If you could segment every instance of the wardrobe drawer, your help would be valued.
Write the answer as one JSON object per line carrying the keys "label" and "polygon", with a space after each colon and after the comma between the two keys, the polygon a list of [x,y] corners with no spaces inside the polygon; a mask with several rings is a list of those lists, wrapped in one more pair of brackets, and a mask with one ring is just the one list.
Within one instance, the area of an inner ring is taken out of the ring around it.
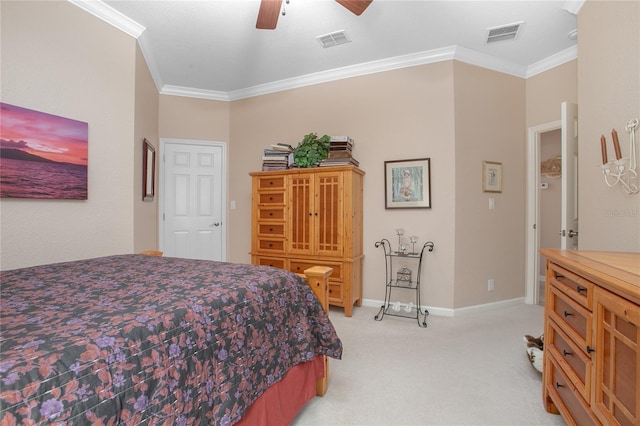
{"label": "wardrobe drawer", "polygon": [[262,205],[267,205],[274,204],[283,205],[285,202],[285,197],[283,192],[260,192],[258,198],[259,198],[258,202]]}
{"label": "wardrobe drawer", "polygon": [[262,207],[258,209],[258,216],[259,220],[283,220],[285,215],[285,210],[283,207],[277,208]]}
{"label": "wardrobe drawer", "polygon": [[282,223],[258,223],[258,235],[262,236],[273,237],[284,237],[285,233],[285,225]]}
{"label": "wardrobe drawer", "polygon": [[284,253],[284,249],[285,243],[283,239],[264,239],[260,238],[262,239],[258,239],[258,249],[262,251],[269,251],[281,253]]}
{"label": "wardrobe drawer", "polygon": [[564,417],[574,421],[578,425],[582,426],[593,425],[601,425],[589,408],[586,402],[582,399],[580,395],[574,392],[574,388],[569,380],[563,373],[553,355],[546,364],[546,369],[545,373],[548,377],[545,381],[547,384],[547,390],[554,402],[557,408],[563,413]]}
{"label": "wardrobe drawer", "polygon": [[568,296],[553,285],[548,285],[549,296],[546,301],[551,305],[546,308],[549,315],[559,326],[575,343],[579,347],[586,351],[587,343],[592,341],[591,336],[592,332],[591,327],[592,314],[582,306]]}
{"label": "wardrobe drawer", "polygon": [[285,269],[285,260],[280,258],[279,258],[258,257],[254,263],[259,265],[277,267],[275,268]]}
{"label": "wardrobe drawer", "polygon": [[333,271],[329,278],[330,282],[338,281],[342,281],[343,277],[342,275],[343,267],[342,263],[326,263],[320,260],[318,261],[296,260],[290,260],[290,271],[301,274],[307,269],[313,266],[326,266],[331,267]]}
{"label": "wardrobe drawer", "polygon": [[548,329],[544,337],[545,344],[555,357],[564,370],[565,373],[585,400],[589,400],[590,396],[591,382],[591,358],[585,354],[584,350],[575,345],[571,340],[559,327],[553,320],[550,320]]}
{"label": "wardrobe drawer", "polygon": [[345,303],[348,303],[348,301],[345,302],[343,299],[343,283],[335,283],[329,282],[329,297],[330,303],[335,304],[341,306]]}
{"label": "wardrobe drawer", "polygon": [[265,176],[257,178],[257,185],[258,189],[262,190],[267,189],[285,189],[285,176]]}
{"label": "wardrobe drawer", "polygon": [[586,308],[592,311],[593,288],[593,284],[584,278],[569,271],[556,264],[550,263],[548,272],[551,276],[549,277],[552,283],[563,292]]}

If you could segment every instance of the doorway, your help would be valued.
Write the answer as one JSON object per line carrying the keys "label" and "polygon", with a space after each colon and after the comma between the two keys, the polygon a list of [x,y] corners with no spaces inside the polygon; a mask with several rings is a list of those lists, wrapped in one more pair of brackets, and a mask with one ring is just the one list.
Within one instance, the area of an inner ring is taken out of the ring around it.
{"label": "doorway", "polygon": [[226,144],[222,142],[169,139],[160,139],[161,160],[160,162],[159,221],[160,248],[166,256],[221,261],[226,261]]}
{"label": "doorway", "polygon": [[[557,151],[561,152],[560,134],[562,127],[561,120],[528,128],[527,153],[527,229],[526,289],[525,302],[529,304],[544,304],[544,285],[540,281],[541,275],[544,276],[544,261],[539,253],[542,235],[545,235],[545,244],[553,231],[557,234],[560,227],[553,229],[546,229],[549,226],[553,226],[553,220],[547,217],[553,213],[544,210],[545,221],[541,221],[541,209],[546,208],[548,203],[553,203],[553,198],[547,197],[548,193],[541,194],[546,189],[541,189],[541,184],[545,183],[554,188],[560,185],[552,185],[548,180],[542,181],[540,162],[546,160],[548,155],[556,151],[554,135],[558,135],[557,146]],[[558,225],[560,221],[560,211],[556,216]],[[545,206],[541,206],[541,201],[546,201]],[[553,205],[549,205],[549,210],[553,210]],[[543,151],[543,140],[545,145]]]}
{"label": "doorway", "polygon": [[567,102],[561,102],[561,120],[529,128],[527,142],[527,197],[526,270],[526,289],[525,302],[531,304],[544,304],[544,299],[541,295],[541,287],[539,283],[539,273],[542,269],[540,252],[541,242],[540,216],[541,200],[540,193],[542,180],[540,171],[542,166],[541,161],[547,162],[547,158],[542,159],[541,150],[543,135],[560,129],[560,138],[561,160],[559,169],[561,193],[560,200],[560,227],[546,231],[545,234],[560,233],[560,248],[567,249],[577,248],[578,225],[578,190],[577,185],[578,131],[578,105]]}

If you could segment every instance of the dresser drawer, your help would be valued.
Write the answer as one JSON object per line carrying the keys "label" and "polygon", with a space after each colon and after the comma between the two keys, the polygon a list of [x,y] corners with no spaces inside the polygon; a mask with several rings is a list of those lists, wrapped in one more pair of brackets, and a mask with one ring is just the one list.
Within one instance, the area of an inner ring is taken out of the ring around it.
{"label": "dresser drawer", "polygon": [[552,319],[544,337],[546,347],[555,357],[564,370],[565,374],[575,386],[585,400],[590,400],[591,382],[591,360],[589,356],[585,354],[584,349],[577,347]]}
{"label": "dresser drawer", "polygon": [[262,205],[268,205],[272,204],[281,205],[285,204],[285,197],[283,192],[262,192],[258,194],[258,202]]}
{"label": "dresser drawer", "polygon": [[258,209],[258,220],[283,220],[285,215],[285,211],[283,207],[278,208],[262,207]]}
{"label": "dresser drawer", "polygon": [[258,189],[262,190],[267,189],[285,189],[285,176],[263,176],[257,178],[257,185]]}
{"label": "dresser drawer", "polygon": [[301,274],[307,269],[313,266],[326,266],[331,267],[333,271],[329,278],[330,283],[343,280],[343,264],[341,263],[324,262],[320,260],[316,261],[296,260],[290,260],[290,271]]}
{"label": "dresser drawer", "polygon": [[586,308],[592,311],[593,288],[593,284],[584,278],[569,271],[556,264],[551,263],[548,273],[553,284],[563,292]]}
{"label": "dresser drawer", "polygon": [[285,227],[284,223],[258,223],[258,236],[277,237],[284,237],[285,233]]}
{"label": "dresser drawer", "polygon": [[265,239],[259,238],[257,246],[259,250],[264,251],[269,251],[273,252],[284,253],[285,240],[281,239],[271,239],[263,238]]}
{"label": "dresser drawer", "polygon": [[[571,383],[563,373],[556,360],[551,356],[548,362],[545,363],[545,370],[547,391],[553,400],[557,408],[562,412],[564,417],[573,420],[576,424],[581,426],[594,425],[601,425],[588,407],[588,405],[575,390]],[[567,423],[571,424],[568,420]]]}
{"label": "dresser drawer", "polygon": [[546,302],[549,306],[546,307],[548,314],[559,326],[575,343],[579,347],[586,351],[587,349],[587,343],[592,341],[591,336],[592,332],[591,327],[592,314],[582,306],[568,296],[553,285],[548,286],[549,293]]}

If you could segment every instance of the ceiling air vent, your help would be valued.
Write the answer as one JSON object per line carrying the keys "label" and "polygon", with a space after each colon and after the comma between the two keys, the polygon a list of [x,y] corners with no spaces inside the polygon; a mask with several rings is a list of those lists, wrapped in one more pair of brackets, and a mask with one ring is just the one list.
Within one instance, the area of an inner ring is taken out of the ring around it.
{"label": "ceiling air vent", "polygon": [[347,43],[351,41],[347,35],[344,30],[340,30],[328,34],[317,36],[316,38],[323,48],[333,47],[338,45]]}
{"label": "ceiling air vent", "polygon": [[501,26],[488,29],[487,44],[505,40],[510,40],[515,38],[520,27],[523,21],[515,23]]}

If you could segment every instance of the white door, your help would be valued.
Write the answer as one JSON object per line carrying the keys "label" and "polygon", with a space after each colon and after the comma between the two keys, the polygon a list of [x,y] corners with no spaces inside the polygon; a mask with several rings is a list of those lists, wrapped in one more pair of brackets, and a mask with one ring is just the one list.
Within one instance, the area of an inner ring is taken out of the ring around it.
{"label": "white door", "polygon": [[578,171],[578,105],[571,103],[563,102],[561,107],[562,111],[561,122],[562,120],[562,180],[561,184],[562,188],[562,199],[561,228],[560,232],[562,249],[578,249],[578,179],[577,175]]}
{"label": "white door", "polygon": [[163,155],[161,210],[161,248],[165,256],[225,261],[225,231],[224,180],[225,149],[224,144],[195,141],[163,140],[164,144],[161,148]]}

